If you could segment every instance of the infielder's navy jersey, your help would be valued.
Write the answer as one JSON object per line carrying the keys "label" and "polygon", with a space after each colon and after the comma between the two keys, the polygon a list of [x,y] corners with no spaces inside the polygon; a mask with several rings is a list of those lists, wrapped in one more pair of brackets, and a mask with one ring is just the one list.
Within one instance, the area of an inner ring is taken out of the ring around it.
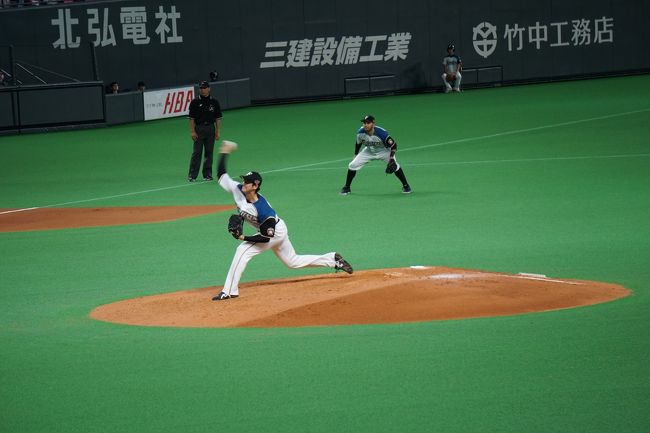
{"label": "infielder's navy jersey", "polygon": [[357,135],[357,143],[366,146],[370,150],[375,153],[387,147],[391,147],[387,143],[387,141],[390,136],[388,132],[384,129],[378,126],[374,126],[374,135],[368,135],[363,127],[359,128]]}
{"label": "infielder's navy jersey", "polygon": [[243,185],[234,181],[226,172],[220,177],[219,182],[220,186],[225,190],[231,193],[239,210],[239,214],[254,228],[259,229],[261,223],[270,218],[274,218],[279,220],[276,213],[269,203],[262,195],[258,194],[258,200],[254,203],[249,203],[241,190]]}

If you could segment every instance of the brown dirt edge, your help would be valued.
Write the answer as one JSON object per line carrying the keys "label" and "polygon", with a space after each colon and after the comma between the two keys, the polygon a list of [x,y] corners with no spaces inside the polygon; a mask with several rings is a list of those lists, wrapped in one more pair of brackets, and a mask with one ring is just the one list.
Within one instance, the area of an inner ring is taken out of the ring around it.
{"label": "brown dirt edge", "polygon": [[267,328],[415,322],[512,315],[570,308],[606,302],[630,295],[631,291],[619,285],[597,282],[549,278],[528,274],[510,274],[432,266],[358,271],[353,274],[331,274],[252,282],[241,285],[239,298],[223,301],[211,301],[211,297],[220,291],[222,287],[211,287],[130,299],[101,306],[91,312],[90,317],[101,321],[140,326],[221,328],[247,327]]}
{"label": "brown dirt edge", "polygon": [[25,210],[7,209],[0,209],[0,232],[12,232],[33,231],[87,227],[109,226],[160,222],[192,217],[234,209],[233,205],[210,205],[208,206],[158,206],[136,207],[84,208],[38,208]]}

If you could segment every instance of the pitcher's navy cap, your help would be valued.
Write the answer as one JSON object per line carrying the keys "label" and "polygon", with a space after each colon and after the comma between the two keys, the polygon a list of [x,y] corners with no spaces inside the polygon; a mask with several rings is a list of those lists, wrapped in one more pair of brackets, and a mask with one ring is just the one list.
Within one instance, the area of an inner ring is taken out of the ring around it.
{"label": "pitcher's navy cap", "polygon": [[252,171],[240,176],[242,178],[245,183],[256,183],[260,186],[262,182],[262,178],[261,176],[258,172]]}

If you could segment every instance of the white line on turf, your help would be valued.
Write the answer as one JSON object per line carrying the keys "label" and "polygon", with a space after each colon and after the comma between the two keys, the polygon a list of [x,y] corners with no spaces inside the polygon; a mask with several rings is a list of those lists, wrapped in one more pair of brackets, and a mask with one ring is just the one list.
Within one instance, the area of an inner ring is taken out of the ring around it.
{"label": "white line on turf", "polygon": [[[410,147],[406,149],[399,149],[400,153],[442,146],[469,142],[505,136],[518,134],[572,125],[589,122],[614,118],[623,116],[649,112],[650,108],[637,110],[577,120],[534,127],[503,132],[479,136],[447,141],[414,147]],[[287,171],[339,162],[347,161],[351,158],[340,159],[283,168],[267,171],[262,173],[269,173]]]}
{"label": "white line on turf", "polygon": [[558,157],[531,158],[490,160],[464,161],[437,162],[425,163],[410,163],[408,167],[415,166],[444,165],[482,164],[501,163],[539,162],[548,161],[559,161],[582,160],[610,159],[619,158],[627,158],[650,157],[650,154],[646,153],[640,154],[629,154],[607,155],[574,156]]}
{"label": "white line on turf", "polygon": [[[454,144],[464,143],[511,135],[561,127],[636,114],[649,112],[650,108],[637,110],[571,121],[503,132],[442,142],[404,149],[400,149],[400,153]],[[89,202],[123,197],[179,188],[189,186],[194,184],[183,184],[121,194],[74,201],[12,210],[0,212],[0,215],[5,214],[39,209],[44,208],[56,207]],[[261,172],[264,174],[297,170],[340,162],[349,161],[349,158],[340,159],[320,162],[265,171]],[[457,162],[454,164],[469,164],[478,162]],[[493,162],[513,162],[516,160],[505,160]],[[581,158],[586,159],[594,157],[575,157],[575,159]],[[621,155],[619,156],[608,156],[611,157],[624,157],[628,155]],[[632,156],[646,156],[645,154]]]}
{"label": "white line on turf", "polygon": [[[589,160],[600,159],[623,158],[629,158],[650,157],[650,154],[645,153],[641,154],[625,154],[615,155],[583,156],[552,157],[540,158],[503,159],[489,160],[465,161],[435,161],[424,163],[408,163],[409,168],[414,167],[436,166],[455,165],[487,164],[506,163],[534,162],[574,160]],[[296,169],[293,171],[306,171],[329,170],[340,170],[340,167],[322,167],[318,168],[306,168]],[[380,166],[375,166],[375,168],[380,168],[383,170],[384,167]]]}
{"label": "white line on turf", "polygon": [[164,187],[147,190],[107,196],[93,198],[62,203],[46,205],[38,207],[33,207],[20,209],[16,209],[0,212],[0,215],[12,213],[20,212],[45,208],[58,207],[89,202],[101,200],[117,198],[148,193],[190,186],[189,182],[188,184],[178,185],[168,187]]}
{"label": "white line on turf", "polygon": [[39,209],[38,207],[31,207],[29,208],[17,209],[0,212],[0,215],[5,214],[20,212],[32,210]]}
{"label": "white line on turf", "polygon": [[451,144],[455,144],[481,140],[518,134],[537,131],[578,124],[614,118],[629,115],[642,113],[650,111],[650,107],[645,109],[637,110],[595,117],[540,126],[496,133],[477,137],[471,137],[439,143],[410,148],[402,150],[401,152],[417,150]]}

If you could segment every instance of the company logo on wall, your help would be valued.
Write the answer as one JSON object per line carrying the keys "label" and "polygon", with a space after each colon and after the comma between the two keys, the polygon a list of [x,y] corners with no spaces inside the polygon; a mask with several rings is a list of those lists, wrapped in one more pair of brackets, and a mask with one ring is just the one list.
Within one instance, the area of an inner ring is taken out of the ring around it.
{"label": "company logo on wall", "polygon": [[[521,51],[533,45],[537,51],[543,47],[584,46],[614,42],[614,18],[603,16],[601,18],[593,19],[580,18],[569,21],[552,22],[544,25],[538,21],[534,25],[527,27],[520,27],[518,23],[505,25],[502,38],[507,40],[509,52],[513,51],[513,45],[515,51]],[[498,27],[485,20],[473,28],[473,48],[479,56],[486,58],[495,52],[498,42]]]}
{"label": "company logo on wall", "polygon": [[145,91],[143,95],[144,115],[144,120],[150,120],[163,118],[183,116],[189,114],[189,106],[194,97],[194,86],[186,86],[184,87],[152,91]]}
{"label": "company logo on wall", "polygon": [[367,62],[383,62],[405,60],[408,55],[410,42],[412,37],[410,32],[388,34],[387,35],[361,36],[345,36],[338,39],[334,37],[319,37],[315,39],[308,39],[266,42],[265,60],[260,63],[260,68],[303,67],[341,65],[348,65]]}
{"label": "company logo on wall", "polygon": [[486,58],[493,53],[497,45],[497,27],[488,22],[483,22],[473,28],[473,45],[476,52],[482,57]]}

